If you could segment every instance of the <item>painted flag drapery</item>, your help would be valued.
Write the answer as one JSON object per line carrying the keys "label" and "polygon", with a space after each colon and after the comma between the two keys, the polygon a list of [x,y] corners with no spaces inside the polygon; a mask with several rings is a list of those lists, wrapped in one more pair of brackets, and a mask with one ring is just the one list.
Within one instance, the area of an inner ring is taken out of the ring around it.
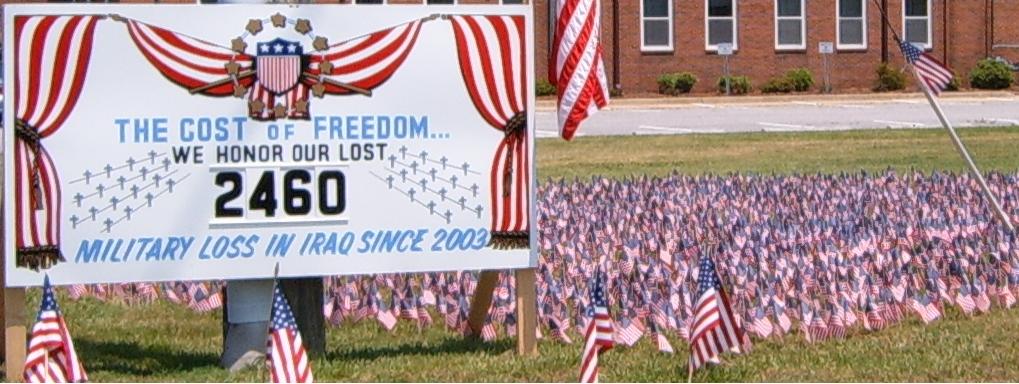
{"label": "painted flag drapery", "polygon": [[556,85],[557,93],[557,112],[560,135],[567,140],[572,139],[582,121],[608,104],[609,95],[605,73],[600,35],[601,27],[601,12],[599,0],[563,0],[558,2],[555,17],[555,33],[549,60],[549,81]]}
{"label": "painted flag drapery", "polygon": [[85,15],[65,16],[50,15],[46,16],[17,16],[14,20],[15,92],[15,213],[17,252],[16,265],[37,270],[44,269],[64,260],[59,248],[61,212],[59,180],[54,162],[45,149],[43,141],[60,129],[79,99],[86,76],[92,48],[95,28],[101,16]]}
{"label": "painted flag drapery", "polygon": [[88,382],[87,374],[78,358],[70,335],[55,299],[55,297],[47,275],[44,280],[42,300],[39,313],[31,334],[23,373],[23,377],[26,382],[36,383],[49,382]]}
{"label": "painted flag drapery", "polygon": [[526,247],[529,242],[528,230],[530,223],[529,202],[531,170],[527,137],[528,133],[526,96],[528,80],[526,61],[526,44],[524,20],[522,16],[487,16],[458,15],[448,17],[453,27],[461,71],[472,102],[485,121],[494,128],[505,134],[496,149],[490,174],[491,192],[493,245],[497,247]]}

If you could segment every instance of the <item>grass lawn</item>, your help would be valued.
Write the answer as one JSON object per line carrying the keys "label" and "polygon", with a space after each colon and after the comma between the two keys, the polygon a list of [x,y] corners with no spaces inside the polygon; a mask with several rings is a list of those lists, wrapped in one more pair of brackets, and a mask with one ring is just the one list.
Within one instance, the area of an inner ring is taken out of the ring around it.
{"label": "grass lawn", "polygon": [[[963,170],[963,164],[942,130],[875,130],[832,133],[763,133],[712,135],[579,138],[570,144],[557,140],[540,140],[537,147],[540,178],[605,176],[624,177],[635,174],[665,174],[675,169],[688,173],[762,172],[831,172],[886,169]],[[1019,381],[1019,336],[1019,311],[996,308],[991,314],[968,319],[955,312],[925,328],[915,319],[881,332],[852,334],[847,340],[808,345],[798,334],[779,340],[758,341],[748,356],[724,356],[725,364],[698,372],[695,381]],[[374,322],[328,329],[328,355],[312,360],[317,381],[460,381],[477,382],[532,381],[577,381],[582,337],[573,333],[573,346],[542,340],[539,358],[521,358],[514,355],[514,340],[504,338],[492,344],[465,340],[436,326],[422,332],[402,322],[393,334],[382,331]],[[217,367],[222,340],[219,313],[201,315],[165,302],[130,307],[87,300],[73,302],[63,298],[61,303],[79,353],[93,381],[265,381],[264,373],[253,370],[232,375]],[[602,356],[602,381],[684,381],[686,377],[686,343],[673,337],[676,355],[659,354],[645,338],[634,348],[618,347]],[[982,168],[1013,171],[1019,168],[1019,156],[1015,152],[1019,128],[963,129],[962,134]],[[38,292],[32,290],[28,304],[30,320],[38,306]]]}

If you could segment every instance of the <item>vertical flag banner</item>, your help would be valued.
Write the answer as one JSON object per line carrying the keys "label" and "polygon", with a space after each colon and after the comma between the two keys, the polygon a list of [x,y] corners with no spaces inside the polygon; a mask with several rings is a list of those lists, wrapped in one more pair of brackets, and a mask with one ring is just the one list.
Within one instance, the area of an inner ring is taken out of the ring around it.
{"label": "vertical flag banner", "polygon": [[743,332],[729,303],[729,299],[721,285],[714,263],[708,256],[702,256],[700,262],[698,284],[698,292],[691,332],[690,352],[689,363],[691,373],[707,362],[715,360],[722,353],[732,349],[739,352],[743,338]]}
{"label": "vertical flag banner", "polygon": [[568,141],[573,138],[582,121],[608,104],[609,96],[607,81],[605,73],[600,33],[601,29],[601,9],[599,0],[562,0],[557,3],[555,18],[555,33],[549,60],[549,79],[557,88],[557,113],[560,135]]}
{"label": "vertical flag banner", "polygon": [[274,288],[274,294],[271,310],[266,359],[272,383],[313,383],[313,376],[307,352],[303,345],[302,339],[290,306],[278,284]]}
{"label": "vertical flag banner", "polygon": [[[5,266],[8,286],[37,286],[45,273],[65,284],[264,278],[277,262],[286,264],[287,277],[534,268],[538,257],[531,244],[534,200],[533,161],[533,25],[530,5],[462,6],[451,9],[425,6],[340,8],[321,5],[118,6],[16,4],[4,8],[4,71],[7,114],[2,125],[14,131],[5,137],[4,208],[10,256]],[[204,291],[195,305],[205,311],[220,306],[218,292]]]}
{"label": "vertical flag banner", "polygon": [[30,336],[27,356],[23,373],[25,381],[33,383],[52,382],[84,382],[89,381],[87,375],[76,353],[73,342],[57,303],[47,275],[44,280],[40,310]]}

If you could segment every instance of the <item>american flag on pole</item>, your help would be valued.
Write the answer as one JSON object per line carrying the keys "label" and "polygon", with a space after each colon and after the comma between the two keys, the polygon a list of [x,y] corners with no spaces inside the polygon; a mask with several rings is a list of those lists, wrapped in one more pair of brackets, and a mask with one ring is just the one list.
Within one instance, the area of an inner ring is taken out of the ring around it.
{"label": "american flag on pole", "polygon": [[954,76],[951,71],[937,60],[911,43],[906,41],[900,41],[900,47],[907,62],[911,64],[918,78],[924,83],[925,87],[936,95],[940,95],[940,92],[948,87]]}
{"label": "american flag on pole", "polygon": [[709,257],[703,256],[700,261],[698,285],[698,292],[690,345],[691,349],[689,363],[691,372],[702,366],[705,362],[716,358],[723,352],[733,349],[738,352],[742,338],[742,332],[733,314],[727,295],[722,287],[713,262]]}
{"label": "american flag on pole", "polygon": [[308,359],[294,316],[288,303],[279,286],[277,285],[274,292],[273,305],[271,311],[270,327],[268,337],[267,359],[268,369],[273,383],[313,383],[313,377]]}
{"label": "american flag on pole", "polygon": [[614,333],[612,320],[610,316],[604,290],[604,284],[600,269],[595,272],[591,298],[592,303],[588,310],[588,315],[592,320],[588,323],[585,335],[585,345],[582,357],[581,378],[581,383],[598,383],[598,362],[600,353],[610,349],[614,346]]}
{"label": "american flag on pole", "polygon": [[26,382],[36,383],[47,382],[86,382],[88,378],[76,354],[72,340],[55,299],[49,280],[47,275],[44,280],[42,301],[37,321],[33,327],[27,356],[23,372],[23,377]]}
{"label": "american flag on pole", "polygon": [[594,113],[608,104],[609,96],[603,62],[600,35],[601,25],[600,2],[596,0],[565,0],[557,2],[555,35],[549,62],[549,81],[556,85],[558,96],[558,122],[561,136],[567,140],[572,139],[581,122]]}

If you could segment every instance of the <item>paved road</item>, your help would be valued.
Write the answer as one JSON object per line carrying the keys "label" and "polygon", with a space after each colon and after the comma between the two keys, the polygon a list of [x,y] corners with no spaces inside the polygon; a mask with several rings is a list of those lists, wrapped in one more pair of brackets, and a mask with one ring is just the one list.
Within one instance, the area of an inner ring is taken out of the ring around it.
{"label": "paved road", "polygon": [[[602,111],[590,118],[582,127],[579,135],[633,135],[666,134],[718,133],[761,131],[813,131],[863,129],[941,128],[937,118],[924,98],[903,98],[886,100],[816,101],[789,101],[758,103],[721,103],[715,104],[697,103],[666,106],[628,106]],[[960,98],[942,99],[941,103],[948,117],[956,127],[988,126],[1019,126],[1019,96],[1006,95],[998,97]],[[554,112],[539,109],[536,118],[537,137],[556,137],[557,133]]]}

